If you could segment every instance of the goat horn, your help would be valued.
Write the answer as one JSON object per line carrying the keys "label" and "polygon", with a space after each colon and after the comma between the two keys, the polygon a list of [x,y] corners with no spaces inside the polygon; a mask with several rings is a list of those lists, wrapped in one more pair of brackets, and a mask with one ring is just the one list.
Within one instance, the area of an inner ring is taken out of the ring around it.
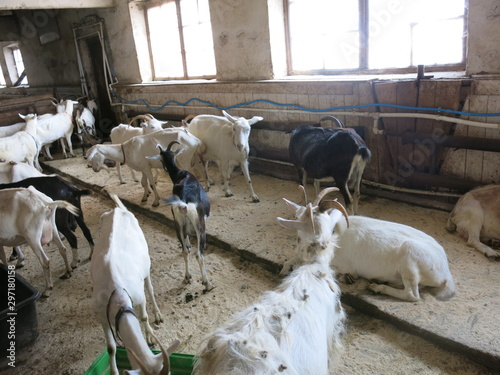
{"label": "goat horn", "polygon": [[127,348],[128,353],[130,354],[137,363],[139,367],[144,375],[152,375],[145,367],[141,360],[139,358],[133,350],[129,348]]}
{"label": "goat horn", "polygon": [[299,190],[301,190],[303,194],[304,202],[304,206],[307,205],[308,201],[307,198],[307,194],[305,189],[303,185],[299,185]]}
{"label": "goat horn", "polygon": [[157,343],[159,346],[163,359],[163,364],[162,369],[159,374],[160,375],[168,375],[170,372],[170,362],[169,360],[170,350],[175,350],[179,343],[178,340],[166,350],[165,350],[163,346],[156,336],[151,332],[150,334]]}
{"label": "goat horn", "polygon": [[152,119],[151,118],[145,115],[138,115],[134,117],[129,121],[129,125],[132,125],[134,122],[135,121],[139,119],[148,120]]}
{"label": "goat horn", "polygon": [[315,228],[313,217],[313,209],[311,204],[308,204],[307,206],[307,210],[311,226],[313,234],[316,235]]}
{"label": "goat horn", "polygon": [[323,212],[328,209],[331,208],[339,210],[343,215],[345,218],[347,223],[347,227],[349,227],[349,223],[348,214],[344,207],[341,203],[336,200],[325,200],[320,203],[320,211]]}
{"label": "goat horn", "polygon": [[171,147],[175,144],[179,144],[179,145],[181,144],[177,141],[171,141],[167,147],[167,150],[170,151]]}
{"label": "goat horn", "polygon": [[344,128],[344,125],[341,120],[334,116],[326,116],[322,118],[321,117],[320,124],[323,121],[332,121],[336,122],[339,128]]}
{"label": "goat horn", "polygon": [[196,117],[193,115],[189,115],[185,117],[184,120],[186,122],[190,121],[192,119]]}
{"label": "goat horn", "polygon": [[148,113],[147,113],[143,115],[147,117],[149,118],[152,119],[154,118],[154,116]]}
{"label": "goat horn", "polygon": [[339,191],[340,190],[336,187],[329,187],[331,188],[327,188],[321,191],[316,198],[313,204],[315,206],[317,206],[322,199],[328,194],[331,192],[335,191]]}

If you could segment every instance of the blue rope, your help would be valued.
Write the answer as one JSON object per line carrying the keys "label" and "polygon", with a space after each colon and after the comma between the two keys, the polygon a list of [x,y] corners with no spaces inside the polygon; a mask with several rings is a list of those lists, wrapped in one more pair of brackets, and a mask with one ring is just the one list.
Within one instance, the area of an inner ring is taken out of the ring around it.
{"label": "blue rope", "polygon": [[346,106],[334,107],[323,109],[310,109],[299,105],[291,104],[284,104],[262,99],[258,99],[247,102],[224,107],[219,107],[208,101],[197,98],[191,98],[183,103],[173,100],[169,100],[162,105],[156,108],[151,107],[148,102],[144,99],[128,100],[115,94],[114,96],[118,99],[129,104],[134,104],[143,103],[149,111],[156,112],[171,104],[182,106],[186,106],[193,102],[199,102],[219,110],[229,110],[235,108],[247,106],[257,103],[264,103],[273,105],[279,107],[293,108],[312,113],[331,112],[339,110],[350,110],[371,107],[383,107],[408,110],[417,111],[428,111],[453,114],[456,115],[482,117],[500,117],[500,113],[479,113],[465,112],[439,108],[405,106],[392,104],[380,104],[376,103]]}

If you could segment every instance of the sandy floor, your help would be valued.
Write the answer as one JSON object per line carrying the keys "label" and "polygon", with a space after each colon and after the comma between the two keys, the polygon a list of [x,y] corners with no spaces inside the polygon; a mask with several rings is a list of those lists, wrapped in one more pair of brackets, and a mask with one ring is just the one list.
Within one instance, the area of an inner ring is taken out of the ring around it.
{"label": "sandy floor", "polygon": [[[157,336],[166,344],[177,338],[181,340],[180,352],[194,353],[202,337],[224,322],[230,314],[242,310],[263,291],[275,288],[280,278],[252,262],[242,260],[240,256],[261,258],[259,263],[274,271],[292,254],[294,237],[276,224],[276,216],[291,217],[281,198],[300,199],[295,183],[257,175],[253,177],[255,191],[261,197],[261,204],[252,204],[242,178],[235,175],[233,182],[234,198],[223,198],[220,186],[213,187],[209,193],[212,203],[212,214],[206,228],[211,239],[206,260],[209,276],[217,288],[203,295],[196,262],[190,265],[195,281],[192,285],[182,284],[184,264],[174,231],[166,225],[162,216],[171,217],[166,207],[151,209],[152,197],[146,205],[141,205],[142,188],[135,184],[119,185],[114,172],[94,174],[81,158],[49,163],[64,171],[97,186],[108,185],[123,198],[157,215],[157,221],[140,214],[136,214],[148,240],[152,262],[152,277],[158,302],[166,322],[157,328]],[[350,286],[342,285],[343,289],[381,311],[458,343],[499,356],[498,291],[499,280],[498,263],[489,261],[480,254],[466,247],[458,237],[449,234],[443,229],[447,213],[407,205],[378,198],[364,197],[361,207],[361,214],[397,221],[417,227],[436,237],[445,246],[458,290],[456,297],[447,302],[440,302],[425,294],[422,302],[407,303],[365,292],[366,283],[362,281]],[[50,298],[37,301],[40,335],[34,343],[20,350],[17,356],[17,368],[8,370],[0,363],[0,372],[7,374],[82,374],[105,347],[104,335],[90,304],[91,289],[88,266],[89,246],[77,228],[82,261],[70,280],[54,280],[54,290]],[[336,374],[491,374],[496,373],[459,355],[451,353],[385,322],[368,316],[346,306],[349,318],[344,352]],[[99,216],[112,207],[110,201],[98,195],[83,198],[83,208],[86,220],[95,238],[99,235]],[[37,288],[44,288],[40,264],[31,251],[27,250],[26,267],[18,272]],[[62,260],[54,246],[50,246],[47,253],[50,258],[54,275],[62,274]],[[167,176],[161,176],[159,187],[161,196],[167,196],[171,188]],[[222,250],[213,245],[225,242],[233,245]]]}

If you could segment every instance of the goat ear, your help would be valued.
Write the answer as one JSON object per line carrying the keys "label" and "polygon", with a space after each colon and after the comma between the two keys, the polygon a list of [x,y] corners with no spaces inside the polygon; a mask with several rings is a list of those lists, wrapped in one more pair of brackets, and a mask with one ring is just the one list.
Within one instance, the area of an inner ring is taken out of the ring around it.
{"label": "goat ear", "polygon": [[238,120],[236,118],[230,115],[225,111],[223,109],[223,114],[226,118],[227,119],[233,123],[234,123]]}
{"label": "goat ear", "polygon": [[278,224],[282,226],[287,229],[297,231],[303,229],[304,225],[305,224],[301,221],[284,219],[278,216],[277,220]]}
{"label": "goat ear", "polygon": [[247,121],[250,126],[258,122],[263,120],[263,117],[259,116],[255,116]]}
{"label": "goat ear", "polygon": [[303,207],[293,202],[288,200],[285,198],[283,198],[283,199],[288,206],[289,207],[295,212],[300,208]]}

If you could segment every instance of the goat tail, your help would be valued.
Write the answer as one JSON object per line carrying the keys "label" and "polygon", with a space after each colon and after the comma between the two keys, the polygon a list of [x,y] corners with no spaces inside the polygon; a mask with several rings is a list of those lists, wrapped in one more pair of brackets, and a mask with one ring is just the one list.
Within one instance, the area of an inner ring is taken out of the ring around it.
{"label": "goat tail", "polygon": [[371,156],[371,153],[369,149],[364,145],[359,147],[357,154],[361,156],[362,160],[366,162],[370,160]]}
{"label": "goat tail", "polygon": [[127,211],[127,209],[123,204],[117,195],[113,193],[109,193],[108,191],[108,193],[110,197],[115,203],[117,207],[123,210]]}
{"label": "goat tail", "polygon": [[439,287],[435,288],[432,289],[431,292],[434,296],[437,299],[443,301],[449,300],[451,298],[455,295],[455,286],[453,278],[452,279],[451,275],[446,279],[445,279]]}
{"label": "goat tail", "polygon": [[51,209],[59,208],[68,210],[72,215],[79,216],[80,214],[80,210],[69,202],[61,200],[57,200],[47,204],[47,206]]}

